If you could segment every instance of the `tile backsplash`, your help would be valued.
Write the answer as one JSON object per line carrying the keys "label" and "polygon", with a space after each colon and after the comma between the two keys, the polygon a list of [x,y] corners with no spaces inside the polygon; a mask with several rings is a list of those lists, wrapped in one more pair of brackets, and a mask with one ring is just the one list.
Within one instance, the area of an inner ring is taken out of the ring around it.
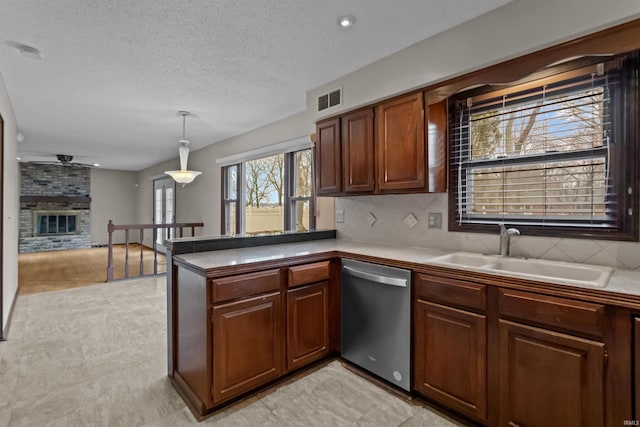
{"label": "tile backsplash", "polygon": [[[447,193],[437,194],[390,195],[378,196],[340,197],[335,199],[335,209],[344,211],[344,221],[336,224],[339,238],[353,241],[435,248],[447,251],[467,251],[493,254],[497,254],[499,249],[499,234],[461,233],[448,231],[448,210]],[[513,256],[604,265],[623,269],[640,270],[640,243],[594,240],[536,237],[521,235],[511,237],[511,252]],[[442,213],[442,228],[429,228],[429,213]],[[411,228],[405,219],[412,214],[418,222]],[[375,218],[372,226],[369,213]]]}

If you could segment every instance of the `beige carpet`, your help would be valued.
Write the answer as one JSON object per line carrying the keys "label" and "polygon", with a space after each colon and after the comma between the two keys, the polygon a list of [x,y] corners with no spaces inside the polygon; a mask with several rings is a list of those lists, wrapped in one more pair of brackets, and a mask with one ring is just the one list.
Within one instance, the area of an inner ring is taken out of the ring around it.
{"label": "beige carpet", "polygon": [[343,426],[374,427],[455,427],[459,424],[428,408],[400,399],[345,369],[337,361],[276,389],[263,393],[220,412],[200,423],[196,422],[167,378],[166,342],[166,281],[164,276],[107,283],[56,292],[18,296],[7,342],[0,342],[0,426],[7,427],[131,427],[138,426],[153,427],[204,426],[227,427],[339,427]]}
{"label": "beige carpet", "polygon": [[[19,294],[27,294],[52,291],[79,287],[106,281],[107,273],[108,249],[104,247],[63,251],[54,251],[24,254],[19,254]],[[121,279],[125,277],[125,245],[115,245],[114,250],[114,279]],[[129,244],[129,278],[139,276],[140,256],[140,246]],[[144,274],[154,274],[154,256],[152,250],[144,248],[143,253]],[[158,254],[158,273],[164,273],[166,269],[166,262],[163,254]]]}

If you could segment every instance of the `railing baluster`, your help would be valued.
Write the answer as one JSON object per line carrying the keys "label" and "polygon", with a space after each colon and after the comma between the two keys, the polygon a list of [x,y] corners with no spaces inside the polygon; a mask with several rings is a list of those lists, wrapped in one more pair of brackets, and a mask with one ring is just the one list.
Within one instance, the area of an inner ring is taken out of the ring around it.
{"label": "railing baluster", "polygon": [[143,276],[144,274],[143,254],[144,245],[143,244],[143,233],[144,229],[141,227],[139,228],[140,232],[140,265],[139,276]]}
{"label": "railing baluster", "polygon": [[107,281],[113,281],[113,245],[112,234],[114,230],[114,225],[110,219],[108,222],[108,254],[107,277]]}
{"label": "railing baluster", "polygon": [[125,232],[125,278],[129,278],[129,229],[126,229]]}
{"label": "railing baluster", "polygon": [[[158,274],[157,273],[157,239],[158,238],[153,238],[153,243],[154,261],[154,275]],[[153,232],[154,231],[153,235],[155,237],[159,234],[158,231],[162,229],[153,228]],[[161,235],[164,234],[162,232]]]}
{"label": "railing baluster", "polygon": [[108,223],[108,252],[107,281],[114,280],[113,232],[119,230],[125,230],[125,253],[124,278],[137,277],[130,275],[130,262],[132,254],[130,254],[129,247],[131,243],[131,236],[129,231],[139,229],[140,245],[140,270],[138,276],[144,276],[144,229],[152,229],[152,233],[154,257],[153,261],[154,265],[153,274],[158,274],[158,267],[159,263],[158,258],[158,245],[156,233],[160,231],[164,234],[166,229],[168,234],[167,238],[174,238],[178,233],[178,227],[180,237],[184,237],[184,228],[191,228],[191,236],[195,236],[195,227],[204,227],[204,223],[182,223],[160,224],[141,224],[119,225],[114,225],[111,219]]}

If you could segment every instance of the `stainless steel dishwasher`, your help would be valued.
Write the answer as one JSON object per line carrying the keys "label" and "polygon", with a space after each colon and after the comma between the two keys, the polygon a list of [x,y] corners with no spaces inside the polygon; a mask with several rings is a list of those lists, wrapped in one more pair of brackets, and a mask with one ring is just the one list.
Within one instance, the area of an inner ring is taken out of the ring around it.
{"label": "stainless steel dishwasher", "polygon": [[405,390],[410,391],[410,333],[411,271],[353,260],[343,259],[341,279],[341,352],[343,358]]}

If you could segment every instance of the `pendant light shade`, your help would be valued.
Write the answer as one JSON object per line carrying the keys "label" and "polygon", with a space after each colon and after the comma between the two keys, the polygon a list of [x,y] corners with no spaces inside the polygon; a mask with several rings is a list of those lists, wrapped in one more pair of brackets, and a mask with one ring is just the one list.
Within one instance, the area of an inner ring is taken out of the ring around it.
{"label": "pendant light shade", "polygon": [[180,111],[179,113],[183,118],[183,137],[179,142],[180,170],[165,171],[165,173],[173,178],[177,183],[181,183],[183,187],[187,184],[192,182],[198,175],[203,173],[199,171],[190,171],[187,169],[187,165],[189,153],[189,141],[185,139],[185,117],[191,113],[184,111]]}

